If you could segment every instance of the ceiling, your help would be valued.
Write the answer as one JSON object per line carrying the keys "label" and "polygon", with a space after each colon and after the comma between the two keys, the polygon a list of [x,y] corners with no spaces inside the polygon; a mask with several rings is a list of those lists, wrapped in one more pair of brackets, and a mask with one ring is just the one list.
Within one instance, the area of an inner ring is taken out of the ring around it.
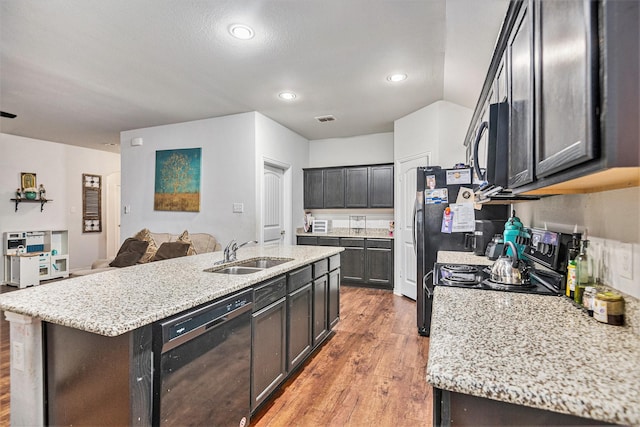
{"label": "ceiling", "polygon": [[[0,132],[103,150],[118,152],[121,131],[254,111],[259,112],[311,140],[393,131],[393,121],[441,99],[474,109],[509,0],[95,0],[1,0],[0,5],[0,110],[18,115],[16,119],[0,118]],[[236,22],[252,26],[256,36],[244,41],[232,38],[227,29]],[[396,72],[407,73],[406,81],[391,84],[385,77]],[[298,94],[296,100],[284,101],[277,96],[286,89]],[[313,117],[335,115],[336,121],[320,123]]]}

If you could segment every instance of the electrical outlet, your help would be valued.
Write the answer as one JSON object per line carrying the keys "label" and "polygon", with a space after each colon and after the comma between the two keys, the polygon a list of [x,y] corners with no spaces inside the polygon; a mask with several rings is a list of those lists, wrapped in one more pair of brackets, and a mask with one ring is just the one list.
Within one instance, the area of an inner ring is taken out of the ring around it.
{"label": "electrical outlet", "polygon": [[633,280],[633,245],[630,243],[621,243],[619,247],[620,265],[620,276]]}
{"label": "electrical outlet", "polygon": [[243,213],[244,209],[243,203],[233,203],[233,213]]}

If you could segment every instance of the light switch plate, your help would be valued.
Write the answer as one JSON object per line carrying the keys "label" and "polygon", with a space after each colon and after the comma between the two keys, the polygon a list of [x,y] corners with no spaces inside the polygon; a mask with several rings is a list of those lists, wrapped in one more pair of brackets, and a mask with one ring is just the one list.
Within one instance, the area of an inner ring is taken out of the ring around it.
{"label": "light switch plate", "polygon": [[243,203],[233,203],[233,213],[243,213],[244,209]]}
{"label": "light switch plate", "polygon": [[620,276],[630,279],[633,279],[633,245],[630,243],[621,243],[619,247],[620,265]]}

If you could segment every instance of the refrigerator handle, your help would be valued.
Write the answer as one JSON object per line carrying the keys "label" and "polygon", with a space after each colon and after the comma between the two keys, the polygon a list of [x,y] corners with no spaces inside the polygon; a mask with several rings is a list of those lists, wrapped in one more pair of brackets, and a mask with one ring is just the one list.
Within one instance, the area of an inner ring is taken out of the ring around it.
{"label": "refrigerator handle", "polygon": [[412,235],[413,239],[413,245],[414,253],[417,257],[417,226],[416,222],[417,216],[417,211],[418,201],[417,199],[414,201],[413,214]]}
{"label": "refrigerator handle", "polygon": [[435,271],[431,270],[423,277],[423,288],[427,295],[430,300],[433,296],[433,291],[429,286],[427,283],[427,278],[431,276],[432,277]]}

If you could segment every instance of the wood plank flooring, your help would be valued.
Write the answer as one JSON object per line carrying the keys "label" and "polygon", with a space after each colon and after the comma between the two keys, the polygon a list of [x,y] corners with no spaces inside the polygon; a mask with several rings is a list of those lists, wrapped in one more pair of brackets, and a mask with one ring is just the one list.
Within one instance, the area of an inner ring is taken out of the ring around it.
{"label": "wood plank flooring", "polygon": [[[432,424],[432,391],[425,380],[429,339],[418,335],[415,323],[415,302],[387,291],[343,286],[341,290],[341,320],[335,328],[335,333],[315,356],[308,360],[295,377],[288,381],[276,395],[252,420],[252,426],[260,427],[287,426],[377,426],[414,425],[427,426]],[[0,323],[0,426],[9,426],[9,329],[3,314]],[[0,291],[7,290],[16,289],[0,285]]]}
{"label": "wood plank flooring", "polygon": [[307,362],[297,376],[288,381],[274,399],[253,418],[252,425],[257,427],[278,426],[361,426],[432,425],[432,390],[425,381],[428,350],[428,338],[418,336],[415,320],[415,302],[387,291],[343,286],[341,290],[341,320],[335,328],[335,335],[328,340],[317,354]]}

